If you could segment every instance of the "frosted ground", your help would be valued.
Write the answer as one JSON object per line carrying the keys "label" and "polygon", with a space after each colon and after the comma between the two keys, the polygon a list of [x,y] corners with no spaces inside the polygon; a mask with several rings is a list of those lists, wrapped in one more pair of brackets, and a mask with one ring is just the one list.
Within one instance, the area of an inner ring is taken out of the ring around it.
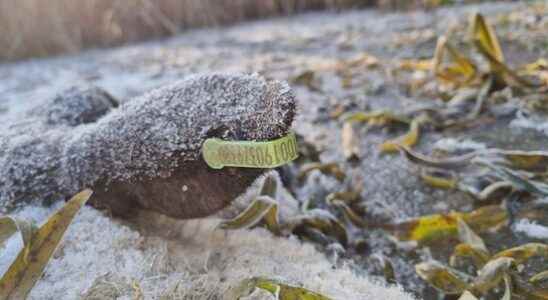
{"label": "frosted ground", "polygon": [[[212,231],[216,220],[176,221],[144,213],[129,221],[114,219],[88,206],[78,216],[32,294],[31,299],[129,299],[142,292],[147,299],[222,299],[228,289],[247,275],[260,275],[281,278],[340,299],[411,299],[398,287],[387,287],[373,265],[372,253],[390,257],[396,271],[396,278],[406,289],[426,298],[434,293],[414,273],[413,264],[425,258],[438,255],[425,248],[412,257],[399,250],[379,232],[355,233],[368,241],[366,253],[349,252],[342,257],[293,238],[276,238],[262,228],[226,233]],[[442,9],[431,12],[383,13],[372,11],[354,11],[342,13],[312,13],[295,17],[253,22],[222,29],[193,30],[171,39],[151,42],[109,50],[93,50],[75,56],[27,61],[0,66],[0,125],[25,110],[75,84],[93,84],[105,89],[121,102],[146,91],[191,74],[212,71],[258,73],[271,78],[287,80],[309,69],[328,68],[342,59],[348,59],[367,52],[386,62],[403,58],[432,56],[436,35],[445,32],[450,25],[462,24],[470,12],[477,11],[494,18],[498,15],[527,9],[526,5],[505,3]],[[429,213],[472,209],[472,201],[463,195],[435,190],[422,185],[406,162],[398,156],[380,156],[376,146],[394,133],[378,131],[364,134],[360,142],[362,158],[358,166],[343,165],[348,175],[343,184],[319,173],[312,173],[303,187],[295,189],[295,198],[299,201],[340,190],[342,186],[363,185],[362,195],[370,215],[381,220],[397,221]],[[396,111],[421,101],[409,96],[381,72],[365,71],[354,78],[359,83],[348,89],[343,89],[339,78],[328,71],[319,75],[321,90],[312,90],[305,86],[294,85],[300,112],[294,124],[295,131],[322,150],[321,162],[344,161],[340,147],[340,125],[328,116],[337,100],[359,108],[388,108]],[[437,140],[441,147],[470,146],[476,147],[495,146],[511,148],[548,150],[547,124],[513,116],[509,121],[512,126],[501,126],[485,132],[472,132],[464,136],[430,133],[421,141],[420,150],[426,150]],[[30,206],[13,213],[40,221],[60,206],[58,202],[51,207]],[[508,48],[511,57],[523,62],[546,54],[546,50],[512,48]],[[521,221],[514,230],[537,235],[537,239],[546,240],[546,227]],[[13,238],[0,258],[0,271],[5,270],[21,243]],[[526,241],[528,237],[522,234],[514,243]],[[403,38],[409,40],[408,44],[398,45]]]}

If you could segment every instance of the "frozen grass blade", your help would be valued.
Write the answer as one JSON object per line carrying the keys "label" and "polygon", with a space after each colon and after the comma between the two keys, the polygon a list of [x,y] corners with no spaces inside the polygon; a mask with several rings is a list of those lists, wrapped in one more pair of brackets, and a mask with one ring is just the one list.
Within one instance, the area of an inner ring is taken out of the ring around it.
{"label": "frozen grass blade", "polygon": [[302,287],[299,287],[286,284],[278,280],[259,277],[255,277],[249,279],[243,280],[239,287],[236,288],[233,292],[236,299],[250,295],[256,288],[264,290],[268,292],[277,300],[330,300],[331,298],[325,296]]}
{"label": "frozen grass blade", "polygon": [[532,276],[529,280],[529,282],[534,284],[537,283],[541,282],[548,281],[548,270],[544,271],[543,271]]}
{"label": "frozen grass blade", "polygon": [[244,211],[234,218],[232,219],[221,222],[218,227],[221,229],[228,229],[232,230],[249,228],[257,224],[277,205],[275,200],[267,196],[258,196]]}
{"label": "frozen grass blade", "polygon": [[[474,79],[476,75],[476,68],[470,59],[465,56],[449,44],[445,36],[438,37],[438,39],[433,59],[432,70],[438,80],[459,86],[467,83]],[[446,53],[449,55],[449,64],[444,64]]]}
{"label": "frozen grass blade", "polygon": [[499,42],[496,36],[494,29],[486,22],[484,18],[481,14],[476,13],[471,16],[471,25],[470,29],[473,40],[481,45],[485,49],[489,52],[489,54],[499,62],[503,63],[505,59]]}
{"label": "frozen grass blade", "polygon": [[[41,226],[33,236],[28,250],[23,249],[9,268],[0,280],[0,299],[24,299],[41,276],[44,269],[68,227],[76,214],[91,196],[92,192],[89,188],[75,195],[57,212],[49,218],[45,224]],[[26,259],[28,253],[28,262]]]}
{"label": "frozen grass blade", "polygon": [[27,262],[28,254],[30,250],[31,242],[33,236],[37,229],[35,225],[31,222],[26,221],[22,220],[9,216],[0,217],[0,248],[2,247],[2,243],[10,237],[16,232],[19,231],[21,235],[23,241],[24,261]]}
{"label": "frozen grass blade", "polygon": [[489,252],[484,242],[466,223],[461,217],[457,218],[458,230],[459,240],[462,242],[470,245],[474,248],[483,251],[488,255]]}
{"label": "frozen grass blade", "polygon": [[467,286],[466,279],[461,277],[461,273],[436,261],[431,261],[419,263],[415,267],[416,273],[423,279],[431,284],[435,288],[447,294],[458,294],[463,293]]}
{"label": "frozen grass blade", "polygon": [[478,275],[475,279],[471,285],[471,290],[474,291],[474,294],[480,294],[482,295],[498,285],[503,278],[504,278],[511,267],[515,266],[515,260],[511,258],[507,257],[500,257],[490,260],[484,267],[478,271]]}
{"label": "frozen grass blade", "polygon": [[406,134],[395,139],[386,141],[379,146],[380,152],[397,152],[401,146],[411,147],[417,144],[419,139],[420,133],[420,120],[414,118],[410,125],[409,130]]}
{"label": "frozen grass blade", "polygon": [[528,243],[523,245],[501,251],[493,256],[495,258],[506,257],[514,259],[517,264],[520,264],[535,256],[541,256],[548,259],[548,244],[538,243]]}
{"label": "frozen grass blade", "polygon": [[428,185],[435,188],[443,189],[447,189],[447,190],[456,188],[458,184],[458,180],[452,174],[448,172],[444,172],[437,170],[432,170],[422,169],[420,176],[423,181]]}

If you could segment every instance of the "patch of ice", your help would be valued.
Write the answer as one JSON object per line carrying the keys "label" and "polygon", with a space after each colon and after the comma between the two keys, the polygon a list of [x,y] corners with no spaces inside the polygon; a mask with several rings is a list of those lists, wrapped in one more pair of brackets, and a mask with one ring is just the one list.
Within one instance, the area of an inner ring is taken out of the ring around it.
{"label": "patch of ice", "polygon": [[528,237],[538,239],[544,239],[548,240],[548,227],[538,224],[536,222],[525,219],[523,219],[519,221],[513,226],[513,231],[523,233],[527,235]]}

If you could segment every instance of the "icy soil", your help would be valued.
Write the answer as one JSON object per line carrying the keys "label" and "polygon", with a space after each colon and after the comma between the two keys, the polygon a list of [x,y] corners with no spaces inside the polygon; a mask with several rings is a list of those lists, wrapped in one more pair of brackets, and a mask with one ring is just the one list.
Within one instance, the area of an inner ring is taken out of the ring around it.
{"label": "icy soil", "polygon": [[[119,220],[114,220],[90,207],[85,207],[68,230],[64,240],[46,269],[45,273],[30,295],[30,299],[134,299],[139,292],[147,299],[231,299],[231,292],[241,280],[251,275],[282,279],[293,284],[297,284],[339,299],[374,299],[381,296],[385,299],[413,299],[399,288],[386,286],[381,282],[376,282],[354,275],[348,266],[336,268],[310,244],[302,243],[294,238],[288,239],[275,237],[263,229],[228,232],[213,231],[218,220],[176,221],[164,219],[160,216],[141,215],[138,222],[148,228],[138,229]],[[0,272],[5,271],[9,261],[15,257],[21,245],[19,237],[10,240],[0,262]],[[54,209],[30,206],[20,211],[17,215],[42,221]]]}
{"label": "icy soil", "polygon": [[[136,281],[147,298],[190,299],[219,298],[228,287],[247,275],[264,275],[284,278],[341,299],[404,299],[409,296],[394,288],[386,289],[372,282],[369,255],[382,254],[390,258],[396,270],[396,278],[407,290],[427,298],[434,295],[414,273],[413,267],[422,257],[409,257],[377,232],[360,233],[367,241],[367,253],[357,253],[334,265],[310,244],[273,237],[262,229],[211,235],[212,221],[176,222],[159,218],[138,217],[131,221],[114,220],[87,206],[77,218],[39,283],[31,295],[33,299],[73,299],[86,296],[91,299],[130,297],[137,292],[133,285]],[[191,74],[206,72],[257,72],[267,77],[286,80],[309,69],[328,69],[342,59],[353,58],[366,51],[384,61],[432,55],[436,35],[444,33],[451,24],[463,24],[469,12],[478,11],[490,17],[527,8],[524,3],[487,4],[441,9],[429,12],[381,13],[374,11],[352,11],[341,13],[311,13],[300,16],[247,23],[227,28],[194,30],[168,40],[156,41],[108,50],[93,50],[78,55],[0,65],[0,125],[5,124],[40,101],[76,84],[93,84],[105,89],[121,103],[154,87],[171,83]],[[472,209],[472,200],[462,195],[434,190],[421,184],[412,168],[400,156],[378,155],[377,144],[402,132],[361,132],[361,160],[358,166],[346,165],[340,149],[340,124],[327,116],[336,103],[348,103],[359,108],[389,108],[397,111],[423,100],[410,97],[380,71],[365,70],[355,76],[353,88],[342,88],[340,78],[327,72],[318,75],[321,87],[318,91],[294,84],[300,111],[294,124],[296,132],[323,149],[320,159],[325,162],[340,161],[348,175],[342,184],[318,173],[311,174],[307,184],[295,192],[297,200],[304,201],[313,194],[317,197],[351,185],[363,186],[362,196],[369,214],[377,219],[396,221],[429,213]],[[548,141],[543,132],[547,126],[517,120],[497,133],[473,134],[465,140],[475,145],[526,147],[546,150]],[[28,207],[15,213],[43,220],[54,208]],[[0,269],[4,270],[17,249],[17,239],[12,239],[0,259]],[[445,135],[434,131],[421,140],[420,150],[426,150]],[[402,37],[410,40],[409,44],[397,46]],[[522,223],[516,231],[537,225]],[[417,32],[431,29],[430,35],[422,36]],[[419,255],[427,257],[432,254],[426,249]],[[530,58],[544,54],[532,50]],[[540,236],[546,233],[535,227]],[[155,219],[154,225],[144,221]],[[92,294],[106,291],[111,294]]]}

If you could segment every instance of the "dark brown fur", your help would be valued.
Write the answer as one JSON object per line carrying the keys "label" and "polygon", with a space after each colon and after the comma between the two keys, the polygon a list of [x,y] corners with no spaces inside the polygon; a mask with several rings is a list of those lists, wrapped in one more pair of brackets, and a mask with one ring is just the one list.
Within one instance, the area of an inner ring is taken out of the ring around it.
{"label": "dark brown fur", "polygon": [[91,202],[96,206],[110,209],[114,215],[129,216],[137,209],[149,209],[176,218],[182,219],[206,217],[226,207],[239,195],[258,177],[263,173],[264,169],[227,168],[220,170],[210,169],[202,159],[186,163],[176,170],[168,178],[149,178],[135,182],[116,181],[109,184],[101,183],[93,188],[96,192]]}

